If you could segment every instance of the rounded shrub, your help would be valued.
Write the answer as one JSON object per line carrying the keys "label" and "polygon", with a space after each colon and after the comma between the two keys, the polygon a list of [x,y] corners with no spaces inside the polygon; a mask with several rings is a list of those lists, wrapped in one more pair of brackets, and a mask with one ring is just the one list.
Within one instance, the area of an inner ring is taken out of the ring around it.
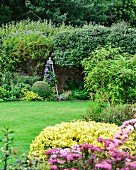
{"label": "rounded shrub", "polygon": [[47,82],[42,81],[39,81],[35,82],[32,86],[32,90],[35,94],[36,93],[41,97],[46,98],[50,93],[50,88]]}
{"label": "rounded shrub", "polygon": [[119,131],[119,127],[117,125],[113,124],[99,123],[94,122],[96,121],[85,122],[87,121],[79,121],[75,122],[69,122],[58,124],[54,126],[50,127],[46,127],[35,139],[31,145],[30,148],[30,152],[29,156],[33,158],[45,158],[45,151],[51,148],[70,148],[75,144],[79,144],[86,143],[91,144],[97,146],[102,146],[103,148],[103,144],[98,142],[97,139],[100,138],[108,139],[109,138],[113,138],[113,135]]}

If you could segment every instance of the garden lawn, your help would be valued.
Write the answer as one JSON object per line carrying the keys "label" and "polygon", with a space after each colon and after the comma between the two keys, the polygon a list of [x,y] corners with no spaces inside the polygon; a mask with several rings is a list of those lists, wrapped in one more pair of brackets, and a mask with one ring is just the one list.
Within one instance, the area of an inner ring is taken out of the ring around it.
{"label": "garden lawn", "polygon": [[32,143],[32,141],[42,130],[43,129],[48,126],[53,126],[56,124],[63,122],[69,121],[76,120],[81,118],[81,114],[84,114],[86,111],[88,102],[86,101],[74,101],[54,102],[47,101],[45,102],[26,102],[22,101],[24,102],[0,102],[0,140],[4,137],[2,132],[1,131],[4,127],[8,127],[14,131],[14,144],[20,151],[20,153],[28,153],[30,144]]}

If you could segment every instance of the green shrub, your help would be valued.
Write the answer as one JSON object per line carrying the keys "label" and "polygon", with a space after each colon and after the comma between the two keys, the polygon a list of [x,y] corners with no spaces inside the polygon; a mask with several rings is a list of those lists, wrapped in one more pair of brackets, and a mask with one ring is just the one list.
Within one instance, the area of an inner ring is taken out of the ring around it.
{"label": "green shrub", "polygon": [[30,151],[29,156],[33,158],[45,158],[45,151],[51,148],[71,148],[73,144],[77,144],[86,143],[91,144],[97,146],[102,146],[102,144],[97,141],[97,138],[100,137],[105,139],[109,138],[113,138],[113,135],[119,130],[118,126],[117,126],[113,124],[97,123],[93,121],[89,122],[82,121],[78,121],[76,122],[62,123],[51,127],[47,127],[37,136],[33,142],[30,147]]}
{"label": "green shrub", "polygon": [[14,76],[13,83],[16,84],[20,83],[27,84],[32,86],[35,82],[40,80],[40,77],[38,75],[34,76],[26,76],[15,74]]}
{"label": "green shrub", "polygon": [[101,118],[99,116],[99,114],[105,110],[107,108],[109,108],[108,104],[106,102],[102,102],[101,100],[101,102],[97,102],[90,100],[88,104],[87,111],[88,112],[84,115],[81,116],[87,121],[92,120],[98,122],[102,122],[98,120]]}
{"label": "green shrub", "polygon": [[56,59],[56,63],[62,66],[74,66],[78,67],[83,59],[83,58],[88,57],[90,52],[92,51],[100,45],[105,45],[105,42],[109,29],[105,27],[96,25],[96,26],[91,25],[80,29],[82,28],[75,28],[75,30],[72,30],[60,32],[55,36],[54,41],[54,52]]}
{"label": "green shrub", "polygon": [[88,107],[86,115],[83,115],[83,118],[87,121],[91,120],[90,119],[97,122],[109,123],[113,123],[119,126],[125,121],[132,119],[133,119],[136,113],[136,104],[132,104],[118,105],[110,107],[105,103],[101,103],[93,102],[91,101]]}
{"label": "green shrub", "polygon": [[136,52],[136,28],[130,28],[127,24],[123,22],[124,23],[113,24],[110,29],[110,33],[107,38],[106,43],[110,43],[111,44],[115,47],[119,47],[121,48],[123,52],[127,52],[131,54],[135,54]]}
{"label": "green shrub", "polygon": [[44,65],[45,60],[49,57],[49,53],[51,52],[53,47],[53,43],[51,38],[44,35],[43,32],[31,30],[27,30],[27,31],[18,32],[18,31],[10,33],[9,35],[5,35],[2,39],[2,44],[3,48],[1,51],[1,56],[3,61],[2,66],[3,64],[3,68],[10,70],[9,71],[13,70],[18,71],[23,71],[29,74],[30,75],[34,75],[34,73],[38,73]]}
{"label": "green shrub", "polygon": [[22,89],[28,89],[28,90],[30,89],[30,85],[28,84],[20,83],[16,83],[18,84],[13,85],[15,84],[5,84],[2,86],[0,86],[0,100],[3,101],[11,101],[15,100],[13,101],[17,100],[16,101],[21,99],[23,96]]}
{"label": "green shrub", "polygon": [[11,100],[11,95],[10,91],[5,89],[4,87],[0,86],[0,101],[6,101]]}
{"label": "green shrub", "polygon": [[81,100],[88,100],[89,99],[89,95],[87,91],[86,90],[74,89],[76,90],[72,90],[72,96],[74,99]]}
{"label": "green shrub", "polygon": [[25,89],[22,89],[22,93],[24,94],[23,100],[30,101],[41,101],[44,99],[38,95],[39,94],[32,92],[34,91],[29,91]]}
{"label": "green shrub", "polygon": [[54,51],[56,59],[56,63],[62,66],[71,66],[78,67],[83,59],[89,57],[90,52],[92,52],[97,48],[100,46],[104,46],[108,44],[112,44],[110,45],[114,47],[119,47],[121,48],[123,52],[127,52],[131,54],[135,54],[136,52],[136,40],[135,42],[136,36],[136,29],[134,28],[130,28],[127,24],[123,22],[124,23],[119,23],[115,25],[115,24],[110,27],[106,27],[98,25],[86,25],[81,28],[76,28],[73,30],[68,30],[61,32],[57,33],[57,34],[54,38]]}
{"label": "green shrub", "polygon": [[32,87],[28,84],[21,83],[17,83],[17,84],[11,86],[11,93],[15,100],[18,100],[22,98],[23,94],[22,93],[22,89],[30,90],[30,87]]}
{"label": "green shrub", "polygon": [[91,53],[90,57],[83,60],[82,64],[83,64],[85,75],[85,85],[86,89],[90,92],[92,98],[96,100],[105,101],[109,103],[109,104],[135,102],[136,100],[136,55],[133,56],[123,53],[120,49],[116,48],[112,48],[109,46],[104,47],[106,48],[102,48],[98,49]]}
{"label": "green shrub", "polygon": [[45,98],[46,96],[47,98],[50,93],[50,88],[47,82],[42,81],[39,81],[35,82],[32,86],[32,90],[33,92],[38,94],[40,97],[44,97]]}
{"label": "green shrub", "polygon": [[[78,121],[76,122],[71,122],[63,123],[56,125],[52,127],[47,127],[38,135],[30,146],[30,148],[29,157],[33,159],[36,158],[36,159],[41,158],[45,158],[45,151],[50,149],[51,148],[71,148],[75,144],[80,144],[84,143],[91,144],[91,145],[103,147],[104,145],[96,140],[99,138],[108,139],[113,139],[114,134],[118,133],[120,128],[116,125],[115,124],[101,123],[99,122],[97,123],[94,121],[87,122],[83,121]],[[135,130],[134,133],[131,133],[127,142],[124,143],[122,147],[128,148],[132,149],[132,152],[135,151]]]}

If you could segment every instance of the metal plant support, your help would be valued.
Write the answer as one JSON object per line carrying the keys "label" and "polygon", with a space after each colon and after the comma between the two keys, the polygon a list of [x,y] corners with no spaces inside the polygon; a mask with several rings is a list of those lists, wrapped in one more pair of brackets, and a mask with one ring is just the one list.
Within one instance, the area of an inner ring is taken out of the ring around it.
{"label": "metal plant support", "polygon": [[[44,79],[48,81],[49,84],[53,83],[54,79],[56,80],[56,76],[54,71],[53,60],[52,62],[51,57],[48,58],[50,59],[48,59],[46,64],[45,67],[44,75]],[[57,95],[58,97],[58,89],[56,81],[55,84],[54,82],[55,88]]]}

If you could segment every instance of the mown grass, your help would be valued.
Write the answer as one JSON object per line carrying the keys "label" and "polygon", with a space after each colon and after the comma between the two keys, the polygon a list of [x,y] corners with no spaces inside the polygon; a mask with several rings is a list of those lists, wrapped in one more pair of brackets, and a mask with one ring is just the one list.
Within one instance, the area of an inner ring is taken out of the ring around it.
{"label": "mown grass", "polygon": [[88,102],[86,101],[76,101],[56,102],[26,102],[22,101],[24,102],[6,102],[0,103],[0,138],[4,137],[3,136],[1,131],[4,127],[8,127],[14,131],[14,142],[15,146],[19,149],[21,153],[26,153],[29,151],[29,147],[32,142],[32,141],[42,130],[43,129],[48,126],[52,126],[59,123],[69,121],[76,120],[81,118],[81,114],[84,114],[86,111]]}

